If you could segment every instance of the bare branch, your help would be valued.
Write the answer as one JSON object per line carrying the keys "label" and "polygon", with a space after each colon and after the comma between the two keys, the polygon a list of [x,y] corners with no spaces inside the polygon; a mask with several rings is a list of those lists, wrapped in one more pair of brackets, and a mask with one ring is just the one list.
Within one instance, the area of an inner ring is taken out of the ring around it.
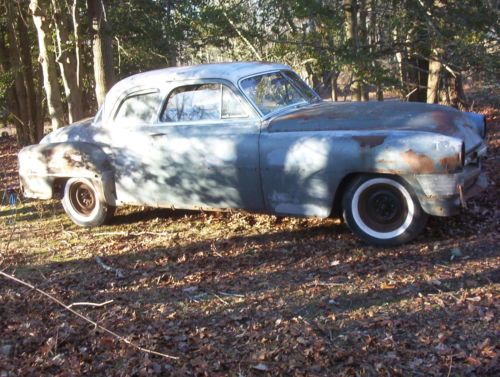
{"label": "bare branch", "polygon": [[67,306],[70,308],[76,306],[89,306],[98,307],[102,307],[110,303],[114,302],[114,300],[109,300],[101,303],[85,302],[76,302],[69,305]]}
{"label": "bare branch", "polygon": [[257,50],[251,43],[242,33],[238,28],[236,25],[230,18],[226,11],[223,10],[222,12],[224,16],[235,31],[238,35],[248,46],[252,51],[257,58],[257,59],[261,61],[263,60],[261,55],[259,54]]}
{"label": "bare branch", "polygon": [[0,271],[0,275],[4,276],[5,278],[9,279],[34,290],[43,295],[64,308],[73,314],[87,322],[93,325],[97,328],[136,349],[142,352],[159,356],[170,359],[178,360],[179,357],[166,354],[152,350],[147,349],[140,346],[120,335],[104,327],[96,322],[90,318],[76,311],[55,297],[48,293],[36,287],[29,283],[7,273]]}

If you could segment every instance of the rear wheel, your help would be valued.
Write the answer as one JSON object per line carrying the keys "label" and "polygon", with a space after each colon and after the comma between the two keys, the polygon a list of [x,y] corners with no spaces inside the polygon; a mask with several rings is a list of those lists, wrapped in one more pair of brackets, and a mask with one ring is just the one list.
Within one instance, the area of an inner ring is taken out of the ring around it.
{"label": "rear wheel", "polygon": [[388,176],[376,176],[362,175],[355,179],[348,187],[343,198],[343,212],[344,218],[351,230],[368,243],[384,246],[398,245],[409,241],[416,237],[424,228],[427,220],[427,215],[423,212],[417,199],[409,187],[397,178]]}
{"label": "rear wheel", "polygon": [[78,225],[88,227],[100,226],[111,219],[115,211],[115,207],[109,206],[105,203],[99,200],[99,196],[94,185],[90,180],[82,178],[72,178],[67,181],[64,188],[64,193],[62,201],[63,208],[72,221]]}

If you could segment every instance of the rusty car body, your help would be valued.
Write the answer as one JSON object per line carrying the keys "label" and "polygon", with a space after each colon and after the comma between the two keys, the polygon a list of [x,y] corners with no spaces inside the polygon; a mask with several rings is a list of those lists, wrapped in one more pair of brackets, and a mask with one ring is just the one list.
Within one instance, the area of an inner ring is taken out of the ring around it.
{"label": "rusty car body", "polygon": [[95,118],[82,121],[50,133],[39,144],[23,148],[19,154],[21,184],[25,196],[40,199],[61,198],[66,212],[78,225],[95,226],[108,221],[117,205],[139,205],[193,209],[213,209],[236,208],[279,215],[327,217],[341,212],[349,227],[364,240],[378,245],[393,245],[409,241],[423,230],[428,215],[447,216],[455,214],[466,200],[486,187],[487,182],[481,171],[481,158],[485,153],[486,122],[482,115],[462,112],[446,106],[393,101],[360,103],[350,102],[334,103],[321,100],[287,65],[267,63],[241,62],[169,68],[137,74],[121,81],[112,88]]}

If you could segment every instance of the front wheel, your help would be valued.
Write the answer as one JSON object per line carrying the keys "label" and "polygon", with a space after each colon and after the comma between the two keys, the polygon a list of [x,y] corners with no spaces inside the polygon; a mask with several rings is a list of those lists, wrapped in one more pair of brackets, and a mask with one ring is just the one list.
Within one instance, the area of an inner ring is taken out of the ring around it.
{"label": "front wheel", "polygon": [[395,177],[362,175],[355,179],[348,187],[343,197],[343,217],[350,229],[368,243],[383,246],[395,246],[412,240],[424,229],[428,216],[422,209],[417,199],[410,189],[404,183]]}
{"label": "front wheel", "polygon": [[99,226],[110,220],[114,213],[115,207],[109,205],[99,200],[99,196],[94,185],[90,180],[82,178],[72,178],[67,181],[64,190],[62,202],[63,207],[66,213],[75,224],[86,227],[90,227]]}

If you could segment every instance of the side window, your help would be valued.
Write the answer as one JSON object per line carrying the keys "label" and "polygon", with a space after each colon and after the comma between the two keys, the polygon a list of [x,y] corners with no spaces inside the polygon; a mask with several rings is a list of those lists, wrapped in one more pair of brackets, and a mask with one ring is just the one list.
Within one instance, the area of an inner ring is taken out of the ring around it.
{"label": "side window", "polygon": [[241,118],[248,117],[248,115],[244,108],[232,90],[222,84],[222,111],[221,115],[222,119]]}
{"label": "side window", "polygon": [[115,116],[115,122],[130,124],[150,124],[154,122],[162,99],[160,93],[155,91],[156,92],[143,93],[129,96],[124,99],[119,108]]}
{"label": "side window", "polygon": [[248,116],[240,103],[232,91],[223,85],[214,83],[208,84],[191,85],[177,88],[173,90],[169,96],[161,117],[161,122],[199,121],[202,120],[216,120],[239,117],[246,117]]}
{"label": "side window", "polygon": [[161,117],[161,121],[168,122],[185,121],[208,120],[220,119],[220,84],[203,84],[201,85],[193,85],[176,88],[169,96],[166,106]]}

